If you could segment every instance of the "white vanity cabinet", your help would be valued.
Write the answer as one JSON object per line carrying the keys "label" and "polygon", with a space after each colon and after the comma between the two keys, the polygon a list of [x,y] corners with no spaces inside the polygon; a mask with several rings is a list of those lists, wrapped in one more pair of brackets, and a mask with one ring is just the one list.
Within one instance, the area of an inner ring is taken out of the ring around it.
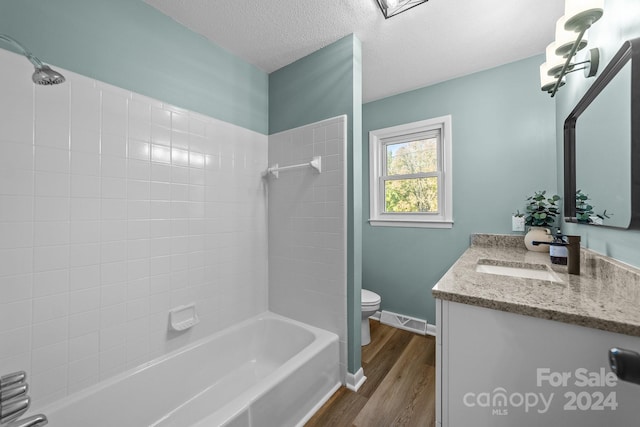
{"label": "white vanity cabinet", "polygon": [[609,368],[607,355],[610,347],[619,347],[640,352],[640,338],[546,319],[522,315],[445,300],[436,299],[437,348],[437,403],[436,424],[441,427],[526,427],[530,426],[621,427],[640,425],[640,386],[618,380]]}

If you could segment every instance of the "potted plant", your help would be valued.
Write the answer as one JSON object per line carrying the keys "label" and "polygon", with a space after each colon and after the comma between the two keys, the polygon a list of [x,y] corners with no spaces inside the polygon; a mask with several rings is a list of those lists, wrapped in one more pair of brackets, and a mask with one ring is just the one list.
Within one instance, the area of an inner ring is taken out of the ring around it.
{"label": "potted plant", "polygon": [[536,191],[533,196],[528,197],[527,200],[525,220],[525,224],[530,227],[529,231],[525,236],[525,245],[530,251],[548,252],[550,245],[543,245],[533,246],[532,241],[552,241],[553,237],[549,229],[555,224],[556,217],[560,212],[557,202],[561,199],[557,194],[550,197],[546,197],[546,191]]}

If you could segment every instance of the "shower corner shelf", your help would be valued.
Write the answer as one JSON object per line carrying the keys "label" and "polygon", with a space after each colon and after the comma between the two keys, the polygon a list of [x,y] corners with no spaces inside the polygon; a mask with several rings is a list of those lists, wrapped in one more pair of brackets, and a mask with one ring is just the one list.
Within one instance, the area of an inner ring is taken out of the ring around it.
{"label": "shower corner shelf", "polygon": [[169,311],[170,329],[176,331],[183,331],[188,329],[194,326],[199,323],[199,319],[197,315],[195,307],[195,303],[186,305],[178,306]]}

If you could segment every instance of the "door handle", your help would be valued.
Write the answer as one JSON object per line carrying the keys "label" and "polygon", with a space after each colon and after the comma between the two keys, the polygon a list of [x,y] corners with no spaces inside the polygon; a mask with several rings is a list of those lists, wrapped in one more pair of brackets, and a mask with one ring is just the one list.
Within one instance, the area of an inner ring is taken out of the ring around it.
{"label": "door handle", "polygon": [[613,371],[620,380],[626,381],[640,385],[640,354],[633,351],[614,347],[609,350],[609,362],[611,370]]}

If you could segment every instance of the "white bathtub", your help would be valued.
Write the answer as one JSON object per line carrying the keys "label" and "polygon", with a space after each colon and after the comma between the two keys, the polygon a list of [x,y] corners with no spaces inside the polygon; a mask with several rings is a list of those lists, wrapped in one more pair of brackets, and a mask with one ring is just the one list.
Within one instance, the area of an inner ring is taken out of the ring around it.
{"label": "white bathtub", "polygon": [[337,335],[270,313],[264,313],[198,342],[54,403],[38,410],[48,416],[50,427],[189,427],[233,426],[238,427],[274,427],[302,425],[340,385],[339,364],[339,345]]}

